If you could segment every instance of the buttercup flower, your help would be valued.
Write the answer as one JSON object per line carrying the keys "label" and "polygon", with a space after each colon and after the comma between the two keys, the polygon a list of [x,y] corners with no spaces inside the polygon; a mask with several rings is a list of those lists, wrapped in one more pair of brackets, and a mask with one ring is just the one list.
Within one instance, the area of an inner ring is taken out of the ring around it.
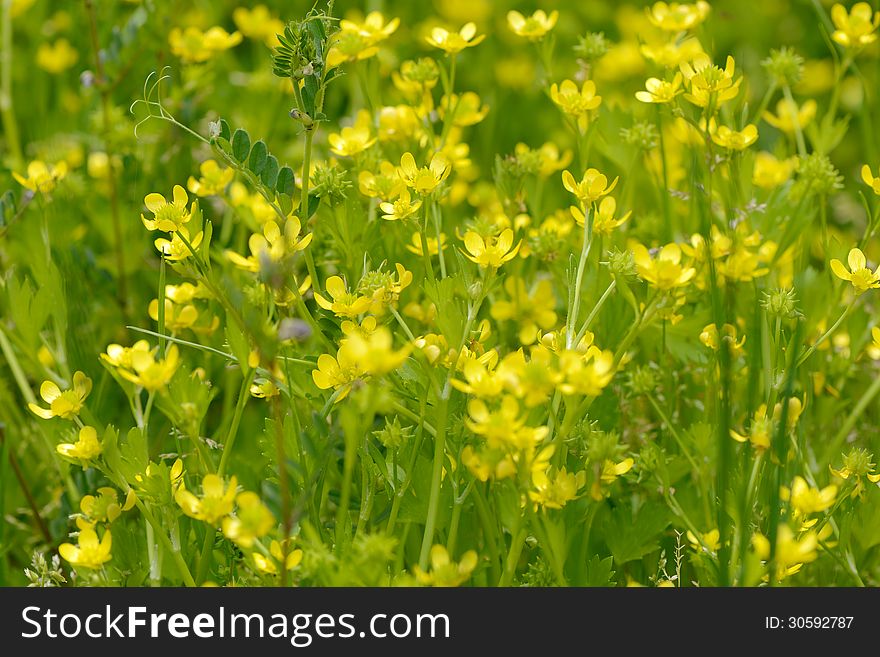
{"label": "buttercup flower", "polygon": [[119,369],[119,374],[124,378],[138,385],[151,392],[160,390],[168,384],[176,371],[180,363],[177,345],[171,345],[167,351],[165,357],[157,360],[152,351],[145,352],[140,350],[131,352],[131,369]]}
{"label": "buttercup flower", "polygon": [[62,161],[56,163],[54,166],[39,160],[35,160],[28,164],[26,177],[21,175],[16,172],[12,172],[13,178],[20,184],[27,189],[34,192],[48,193],[55,189],[57,182],[61,180],[66,176],[68,169],[66,162]]}
{"label": "buttercup flower", "polygon": [[880,266],[873,273],[867,266],[867,261],[863,252],[859,248],[854,248],[849,251],[848,260],[849,270],[837,259],[831,259],[830,265],[833,272],[838,278],[851,282],[857,296],[869,290],[880,288]]}
{"label": "buttercup flower", "polygon": [[688,83],[690,89],[684,96],[688,101],[702,108],[706,108],[713,102],[716,109],[726,102],[737,97],[742,77],[734,80],[735,66],[734,60],[731,56],[727,57],[725,69],[721,69],[713,64],[707,55],[699,55],[691,63],[685,62],[680,65],[680,69]]}
{"label": "buttercup flower", "polygon": [[740,132],[723,125],[718,127],[716,131],[712,134],[712,140],[718,145],[731,150],[743,150],[755,142],[758,137],[758,133],[757,129],[754,125],[748,124]]}
{"label": "buttercup flower", "polygon": [[59,546],[59,554],[72,565],[90,569],[96,569],[101,568],[103,564],[111,560],[111,554],[112,538],[110,530],[105,530],[100,541],[94,529],[86,528],[79,531],[78,544],[64,543]]}
{"label": "buttercup flower", "polygon": [[862,179],[867,185],[871,187],[873,191],[876,195],[880,196],[880,176],[876,177],[873,176],[870,166],[866,164],[861,168],[861,175]]}
{"label": "buttercup flower", "polygon": [[695,4],[656,2],[651,7],[646,9],[647,17],[652,24],[667,32],[680,32],[694,28],[704,21],[711,11],[709,3],[703,0],[699,0]]}
{"label": "buttercup flower", "polygon": [[695,275],[697,271],[692,267],[686,267],[681,264],[681,248],[676,244],[672,243],[662,247],[654,259],[644,245],[637,244],[633,247],[633,251],[636,269],[640,277],[654,287],[661,290],[668,290],[678,287],[686,286]]}
{"label": "buttercup flower", "polygon": [[816,114],[817,108],[816,102],[812,99],[807,100],[799,107],[790,102],[785,99],[781,99],[776,106],[776,114],[766,111],[762,114],[762,118],[774,127],[790,135],[794,135],[798,129],[802,130],[812,121]]}
{"label": "buttercup flower", "polygon": [[640,101],[646,103],[654,103],[663,104],[672,102],[677,95],[681,92],[682,74],[677,72],[671,81],[667,81],[656,78],[648,78],[645,84],[646,90],[636,92],[635,97]]}
{"label": "buttercup flower", "polygon": [[426,39],[429,44],[444,51],[447,55],[454,55],[466,48],[476,46],[485,39],[485,35],[476,36],[476,27],[475,23],[471,22],[466,24],[457,32],[450,32],[440,27],[435,27]]}
{"label": "buttercup flower", "polygon": [[50,419],[54,417],[71,420],[78,416],[92,388],[92,381],[82,371],[76,371],[73,377],[73,385],[71,389],[62,391],[57,384],[52,381],[44,381],[40,388],[40,395],[45,402],[49,404],[49,408],[43,408],[34,403],[29,403],[28,408],[35,414],[44,419]]}
{"label": "buttercup flower", "polygon": [[197,179],[191,175],[188,180],[187,186],[192,193],[202,197],[216,195],[221,195],[232,180],[234,176],[234,170],[227,168],[221,168],[214,159],[210,159],[203,162],[200,166],[200,171],[201,177]]}
{"label": "buttercup flower", "polygon": [[549,15],[542,10],[537,10],[531,16],[527,17],[517,11],[513,10],[508,12],[507,17],[507,21],[510,28],[517,35],[533,41],[539,40],[555,27],[558,17],[558,10],[551,11]]}
{"label": "buttercup flower", "polygon": [[521,241],[513,246],[514,235],[512,229],[506,229],[497,237],[488,237],[484,238],[474,231],[468,231],[464,237],[464,243],[467,250],[466,257],[482,267],[492,267],[496,269],[516,256],[522,243]]}
{"label": "buttercup flower", "polygon": [[183,512],[188,516],[215,526],[233,511],[233,503],[236,498],[236,491],[237,481],[235,477],[231,477],[228,483],[224,483],[223,479],[215,474],[207,474],[202,480],[202,496],[198,497],[191,492],[182,487],[178,489],[175,495],[175,500]]}
{"label": "buttercup flower", "polygon": [[880,24],[880,12],[875,13],[867,2],[856,2],[848,13],[842,4],[835,4],[831,10],[831,17],[836,29],[832,35],[832,39],[842,46],[849,48],[861,48],[874,42],[877,38],[876,30]]}
{"label": "buttercup flower", "polygon": [[169,33],[169,42],[172,53],[186,63],[199,63],[206,62],[218,53],[234,47],[242,41],[242,34],[238,32],[229,33],[219,26],[214,26],[203,32],[195,27],[188,27],[184,30],[174,27]]}
{"label": "buttercup flower", "polygon": [[243,548],[250,548],[256,539],[263,537],[275,526],[275,518],[256,493],[245,491],[237,495],[236,500],[237,510],[234,516],[223,517],[222,530],[225,536]]}
{"label": "buttercup flower", "polygon": [[417,566],[413,569],[417,580],[424,585],[439,587],[456,587],[468,580],[471,574],[476,567],[478,560],[477,553],[472,550],[466,552],[458,563],[452,561],[446,548],[442,545],[435,545],[431,548],[430,555],[431,568],[429,572],[425,572]]}
{"label": "buttercup flower", "polygon": [[417,194],[424,195],[430,194],[435,188],[447,178],[451,170],[451,166],[448,160],[440,153],[435,153],[432,157],[430,163],[427,167],[418,167],[413,156],[410,152],[405,152],[401,158],[400,170],[402,178],[408,187],[412,188]]}
{"label": "buttercup flower", "polygon": [[141,219],[147,229],[151,231],[159,230],[165,232],[174,232],[178,230],[191,219],[191,214],[187,209],[188,196],[182,186],[176,184],[173,188],[173,200],[168,202],[162,194],[152,193],[147,195],[144,200],[144,204],[153,215],[153,219],[148,219],[142,214]]}
{"label": "buttercup flower", "polygon": [[553,84],[550,89],[550,96],[552,100],[564,113],[572,116],[576,119],[579,129],[583,132],[587,129],[589,112],[600,106],[603,97],[596,95],[596,84],[591,80],[585,81],[580,88],[571,80],[564,80],[561,85]]}
{"label": "buttercup flower", "polygon": [[78,52],[73,48],[68,40],[63,38],[58,40],[53,44],[43,42],[37,49],[36,63],[39,67],[51,74],[58,74],[62,73],[73,66],[78,60]]}
{"label": "buttercup flower", "polygon": [[84,426],[79,432],[77,443],[63,443],[56,446],[56,451],[63,456],[85,462],[92,460],[101,454],[102,448],[97,436],[96,428],[89,426]]}
{"label": "buttercup flower", "polygon": [[[593,224],[593,233],[600,235],[611,235],[614,230],[624,224],[630,217],[631,211],[627,212],[619,218],[615,218],[617,206],[616,200],[610,196],[605,196],[601,201],[592,218]],[[576,206],[570,206],[570,212],[576,223],[582,226],[585,221],[585,216],[581,209]]]}
{"label": "buttercup flower", "polygon": [[597,169],[588,168],[580,181],[576,181],[572,174],[566,169],[562,175],[563,184],[566,190],[575,195],[580,202],[587,206],[591,204],[610,193],[617,185],[619,178],[616,176],[609,186],[606,175],[600,173]]}
{"label": "buttercup flower", "polygon": [[329,310],[338,316],[352,318],[367,311],[372,301],[367,297],[360,296],[348,291],[342,278],[338,276],[332,276],[325,282],[325,287],[332,301],[315,291],[315,299],[320,307]]}
{"label": "buttercup flower", "polygon": [[[379,207],[383,214],[383,218],[390,221],[403,220],[416,214],[422,205],[422,201],[418,200],[413,202],[408,189],[404,189],[401,193],[398,199],[393,202],[382,202]],[[421,243],[419,239],[419,247],[421,247]]]}

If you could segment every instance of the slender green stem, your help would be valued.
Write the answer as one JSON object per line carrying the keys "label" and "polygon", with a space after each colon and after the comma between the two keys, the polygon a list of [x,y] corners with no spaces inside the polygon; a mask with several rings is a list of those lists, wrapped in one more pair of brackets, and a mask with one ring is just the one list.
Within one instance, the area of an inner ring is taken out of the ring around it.
{"label": "slender green stem", "polygon": [[575,327],[579,313],[581,300],[584,273],[592,242],[592,206],[585,207],[584,228],[584,237],[574,285],[573,301],[568,314],[568,325],[566,331],[566,338],[567,348],[571,349],[574,345]]}
{"label": "slender green stem", "polygon": [[250,369],[243,378],[236,405],[224,445],[219,465],[217,470],[217,474],[222,477],[225,473],[235,440],[238,434],[238,430],[242,415],[247,402],[250,396],[249,390],[255,376],[256,370]]}
{"label": "slender green stem", "polygon": [[699,468],[695,460],[686,446],[680,434],[676,428],[652,394],[648,393],[646,396],[652,406],[676,441],[682,453],[686,458],[693,469],[694,473],[699,473]]}
{"label": "slender green stem", "polygon": [[814,344],[810,346],[797,362],[798,366],[802,365],[816,350],[823,343],[836,331],[849,314],[855,307],[855,304],[848,305],[840,316],[832,326],[821,336],[817,340]]}
{"label": "slender green stem", "polygon": [[134,499],[136,505],[153,530],[154,534],[159,540],[165,550],[171,555],[181,574],[186,585],[190,587],[195,587],[196,583],[181,553],[180,549],[175,549],[166,533],[146,505],[137,496]]}
{"label": "slender green stem", "polygon": [[612,280],[594,307],[581,329],[576,336],[574,342],[574,346],[580,343],[581,340],[598,314],[604,304],[616,287],[616,279],[612,279]]}
{"label": "slender green stem", "polygon": [[857,421],[880,391],[880,376],[873,379],[873,381],[860,398],[837,432],[828,444],[825,453],[826,460],[830,460],[838,450],[839,451],[845,442],[848,435]]}
{"label": "slender green stem", "polygon": [[23,157],[14,109],[12,90],[12,73],[13,51],[12,24],[12,0],[2,0],[2,27],[0,27],[2,31],[2,48],[0,48],[0,110],[7,149],[11,157],[13,168],[21,168],[23,161]]}

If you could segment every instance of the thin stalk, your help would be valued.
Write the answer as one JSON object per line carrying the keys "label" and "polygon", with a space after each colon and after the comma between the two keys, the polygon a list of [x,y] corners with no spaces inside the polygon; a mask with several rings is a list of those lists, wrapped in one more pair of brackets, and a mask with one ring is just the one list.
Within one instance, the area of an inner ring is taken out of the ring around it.
{"label": "thin stalk", "polygon": [[584,230],[584,238],[577,270],[572,304],[568,316],[568,326],[566,332],[566,336],[567,348],[571,349],[575,343],[573,341],[574,339],[575,327],[580,308],[584,271],[589,254],[592,242],[592,206],[585,207]]}
{"label": "thin stalk", "polygon": [[12,68],[13,54],[12,21],[11,11],[12,7],[12,0],[2,0],[2,37],[2,48],[0,48],[0,111],[4,133],[6,138],[6,145],[12,160],[13,168],[21,168],[23,163],[23,157],[14,109],[12,90]]}
{"label": "thin stalk", "polygon": [[243,411],[249,398],[249,390],[255,376],[256,370],[251,368],[243,378],[242,383],[239,391],[239,395],[224,445],[219,465],[217,470],[217,474],[222,477],[225,473],[229,458],[232,452],[232,447],[238,434],[238,430]]}

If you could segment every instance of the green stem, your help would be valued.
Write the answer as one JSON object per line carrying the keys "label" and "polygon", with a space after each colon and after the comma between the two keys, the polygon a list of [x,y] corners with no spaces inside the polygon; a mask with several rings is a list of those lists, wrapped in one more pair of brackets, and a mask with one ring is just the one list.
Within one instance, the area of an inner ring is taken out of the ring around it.
{"label": "green stem", "polygon": [[584,271],[591,247],[592,239],[592,206],[585,207],[584,228],[584,237],[576,275],[572,304],[569,309],[568,318],[568,325],[566,331],[566,338],[567,348],[571,349],[574,345],[574,340],[575,326],[580,308]]}
{"label": "green stem", "polygon": [[2,40],[2,48],[0,48],[0,110],[7,149],[11,156],[12,166],[17,169],[21,168],[23,163],[23,157],[14,109],[12,90],[12,72],[13,50],[12,27],[12,0],[2,0]]}
{"label": "green stem", "polygon": [[243,378],[233,416],[222,452],[217,474],[222,477],[225,473],[229,458],[232,452],[232,447],[238,434],[238,430],[243,411],[249,398],[249,390],[255,376],[256,370],[250,369]]}
{"label": "green stem", "polygon": [[134,497],[135,504],[144,516],[158,538],[164,549],[171,555],[181,574],[186,585],[190,587],[195,587],[196,583],[181,553],[180,549],[175,549],[168,536],[144,503],[138,497]]}
{"label": "green stem", "polygon": [[836,452],[840,450],[850,432],[858,419],[868,407],[880,390],[880,376],[874,378],[873,382],[865,391],[838,431],[829,443],[825,453],[826,460],[830,460]]}
{"label": "green stem", "polygon": [[844,311],[832,326],[803,354],[797,362],[798,366],[802,365],[816,350],[820,345],[834,333],[849,314],[854,308],[856,304],[851,304],[846,307]]}

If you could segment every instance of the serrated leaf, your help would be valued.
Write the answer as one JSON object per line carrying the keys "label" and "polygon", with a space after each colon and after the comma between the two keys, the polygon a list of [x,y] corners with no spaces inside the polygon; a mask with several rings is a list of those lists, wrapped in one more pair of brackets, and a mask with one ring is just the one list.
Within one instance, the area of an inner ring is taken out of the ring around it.
{"label": "serrated leaf", "polygon": [[238,128],[233,135],[231,143],[233,155],[237,161],[244,163],[246,160],[250,151],[251,145],[251,141],[248,133],[244,129]]}
{"label": "serrated leaf", "polygon": [[586,572],[584,586],[589,587],[606,587],[615,585],[613,565],[613,560],[611,556],[602,559],[597,555],[593,555],[586,565]]}
{"label": "serrated leaf", "polygon": [[660,536],[670,522],[667,510],[659,504],[649,503],[642,506],[635,514],[629,505],[621,505],[609,512],[607,520],[601,524],[605,529],[605,539],[615,561],[619,565],[635,560],[658,549]]}
{"label": "serrated leaf", "polygon": [[266,165],[268,157],[268,149],[264,141],[259,140],[252,145],[248,161],[248,167],[254,174],[259,175],[262,173]]}

